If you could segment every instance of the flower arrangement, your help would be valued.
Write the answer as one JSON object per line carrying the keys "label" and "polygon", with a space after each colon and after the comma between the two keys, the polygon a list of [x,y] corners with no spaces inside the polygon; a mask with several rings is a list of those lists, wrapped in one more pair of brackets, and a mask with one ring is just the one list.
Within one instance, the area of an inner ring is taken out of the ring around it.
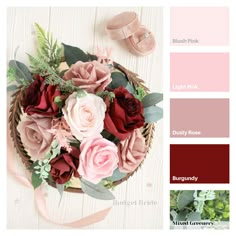
{"label": "flower arrangement", "polygon": [[28,55],[30,67],[14,59],[9,62],[8,79],[10,84],[7,89],[15,91],[12,97],[9,120],[11,135],[16,149],[23,162],[32,174],[32,185],[36,188],[45,183],[57,188],[61,194],[64,191],[82,192],[99,199],[114,199],[113,193],[109,189],[124,181],[136,171],[143,161],[151,144],[155,122],[162,118],[162,109],[156,105],[164,97],[159,93],[150,93],[148,89],[138,75],[128,70],[121,65],[111,60],[109,51],[103,53],[101,50],[95,55],[84,52],[79,48],[64,44],[60,44],[52,38],[51,33],[45,32],[39,25],[35,24],[37,34],[38,46],[36,56]]}

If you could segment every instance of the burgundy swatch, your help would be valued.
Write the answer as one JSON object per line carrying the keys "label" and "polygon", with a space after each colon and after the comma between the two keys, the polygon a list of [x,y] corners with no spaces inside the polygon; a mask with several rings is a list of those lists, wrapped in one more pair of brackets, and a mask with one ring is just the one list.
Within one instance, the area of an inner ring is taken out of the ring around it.
{"label": "burgundy swatch", "polygon": [[229,145],[225,144],[195,144],[191,145],[187,144],[170,144],[170,183],[229,183]]}
{"label": "burgundy swatch", "polygon": [[229,99],[170,99],[170,137],[229,137]]}

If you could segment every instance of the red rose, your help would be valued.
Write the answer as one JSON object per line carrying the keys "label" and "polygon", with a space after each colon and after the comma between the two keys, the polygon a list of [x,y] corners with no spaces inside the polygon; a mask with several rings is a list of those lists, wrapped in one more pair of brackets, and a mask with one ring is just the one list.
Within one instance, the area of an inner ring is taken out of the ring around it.
{"label": "red rose", "polygon": [[120,87],[113,90],[115,97],[110,105],[107,110],[104,122],[104,128],[109,132],[114,135],[121,140],[126,139],[134,129],[144,126],[144,109],[142,103],[131,94],[124,87]]}
{"label": "red rose", "polygon": [[50,163],[51,167],[50,174],[53,180],[58,184],[63,184],[69,181],[73,174],[74,174],[75,177],[79,177],[79,174],[77,170],[79,165],[79,157],[80,153],[78,149],[74,147],[70,147],[72,148],[72,151],[69,153],[62,151],[62,153],[56,157],[51,160]]}
{"label": "red rose", "polygon": [[39,75],[37,75],[34,81],[29,86],[26,90],[25,93],[22,103],[23,109],[24,107],[24,112],[28,114],[28,115],[37,114],[49,116],[53,116],[57,114],[58,112],[58,108],[56,104],[54,103],[54,99],[55,97],[60,95],[60,91],[58,90],[56,86],[49,85],[44,83],[44,78]]}

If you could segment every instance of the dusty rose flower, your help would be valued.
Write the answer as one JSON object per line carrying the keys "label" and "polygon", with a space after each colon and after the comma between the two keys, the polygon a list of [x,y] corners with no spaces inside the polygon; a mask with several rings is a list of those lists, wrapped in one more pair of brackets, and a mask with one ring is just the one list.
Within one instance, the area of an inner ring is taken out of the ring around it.
{"label": "dusty rose flower", "polygon": [[82,140],[84,138],[99,134],[102,132],[104,125],[104,120],[105,116],[106,106],[103,100],[99,97],[93,94],[88,94],[82,97],[78,97],[76,92],[75,92],[69,96],[66,101],[65,105],[62,110],[65,119],[71,130],[71,132],[78,140]]}
{"label": "dusty rose flower", "polygon": [[80,152],[81,150],[80,158],[80,162],[79,166],[78,171],[83,178],[95,184],[99,182],[104,178],[112,176],[114,170],[118,167],[117,162],[118,164],[117,146],[115,144],[99,135],[97,135],[83,140],[80,146]]}
{"label": "dusty rose flower", "polygon": [[90,93],[95,93],[103,91],[108,84],[112,81],[110,71],[108,67],[102,64],[97,61],[85,62],[78,61],[70,67],[70,68],[64,75],[64,80],[72,80],[74,84],[75,85],[85,90]]}
{"label": "dusty rose flower", "polygon": [[145,140],[141,133],[140,129],[136,129],[128,138],[122,141],[118,144],[119,167],[119,171],[127,173],[132,172],[140,165],[144,158],[146,154],[147,149],[145,144]]}
{"label": "dusty rose flower", "polygon": [[26,116],[26,118],[20,122],[17,128],[17,129],[21,136],[21,140],[25,148],[31,157],[32,161],[40,160],[44,159],[46,153],[49,149],[53,139],[53,135],[46,131],[51,128],[51,124],[52,120],[51,118],[40,117]]}

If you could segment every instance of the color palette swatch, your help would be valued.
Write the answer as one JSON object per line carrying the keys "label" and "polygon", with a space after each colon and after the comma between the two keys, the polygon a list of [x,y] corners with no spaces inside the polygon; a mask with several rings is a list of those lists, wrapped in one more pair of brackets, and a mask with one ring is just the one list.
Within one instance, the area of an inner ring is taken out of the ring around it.
{"label": "color palette swatch", "polygon": [[207,45],[212,46],[227,45],[229,42],[229,7],[172,7],[170,10],[170,41],[171,45],[180,46],[200,46]]}
{"label": "color palette swatch", "polygon": [[229,99],[170,99],[170,136],[173,137],[229,137]]}
{"label": "color palette swatch", "polygon": [[[229,102],[230,76],[229,23],[229,7],[179,7],[170,7],[170,84],[170,137],[175,142],[170,144],[170,166],[169,181],[171,185],[175,184],[180,185],[179,190],[170,190],[170,229],[193,229],[214,228],[229,229],[229,190],[224,190],[207,190],[207,184],[224,184],[227,189],[230,182],[230,145],[226,143],[230,135],[230,106]],[[184,190],[183,184],[189,184],[188,189],[194,184],[193,189],[199,184],[206,184],[203,190]],[[223,139],[225,144],[220,144]]]}
{"label": "color palette swatch", "polygon": [[170,183],[208,183],[229,183],[229,145],[221,144],[222,145],[216,144],[170,144]]}
{"label": "color palette swatch", "polygon": [[170,90],[174,92],[225,92],[229,91],[229,53],[170,53]]}

